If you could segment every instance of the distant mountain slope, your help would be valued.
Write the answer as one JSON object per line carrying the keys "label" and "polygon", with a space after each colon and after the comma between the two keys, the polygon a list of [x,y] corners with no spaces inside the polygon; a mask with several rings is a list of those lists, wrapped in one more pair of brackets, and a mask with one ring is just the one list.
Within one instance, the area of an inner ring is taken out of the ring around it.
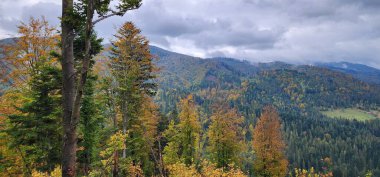
{"label": "distant mountain slope", "polygon": [[[11,66],[6,62],[3,59],[3,48],[2,46],[14,44],[17,39],[18,38],[8,38],[0,40],[0,81],[4,80],[11,71],[12,70],[12,66]],[[8,88],[10,84],[11,81],[6,82],[8,83],[4,83],[0,82],[0,95],[2,95],[2,92]]]}
{"label": "distant mountain slope", "polygon": [[[159,80],[160,80],[160,85],[173,88],[184,87],[188,88],[193,87],[206,87],[217,84],[224,84],[231,85],[236,84],[240,85],[241,76],[242,77],[252,74],[255,67],[246,62],[241,61],[232,59],[204,59],[190,56],[168,51],[154,46],[150,46],[151,53],[159,58],[157,64],[161,69]],[[244,68],[240,66],[246,66]]]}
{"label": "distant mountain slope", "polygon": [[[157,65],[162,68],[160,81],[162,85],[173,87],[190,87],[200,85],[207,86],[219,83],[227,83],[223,81],[232,81],[232,84],[239,84],[243,78],[254,75],[266,70],[285,69],[297,69],[297,66],[282,62],[260,63],[252,63],[231,58],[225,58],[221,57],[205,59],[190,56],[169,51],[163,49],[155,46],[150,46],[151,53],[159,58]],[[348,63],[349,62],[341,62],[339,63],[322,63],[316,64],[316,66],[340,72],[351,75],[354,77],[366,82],[380,84],[380,70],[364,65]],[[15,38],[9,38],[0,40],[0,46],[6,44],[6,45],[14,43]],[[0,56],[0,64],[5,63],[1,61],[1,53]]]}
{"label": "distant mountain slope", "polygon": [[360,106],[369,107],[372,105],[380,105],[380,87],[363,82],[349,75],[323,68],[308,66],[300,66],[293,70],[287,69],[270,70],[262,72],[251,81],[245,94],[247,105],[258,105],[273,104],[284,110],[291,109],[300,109],[317,110],[322,108],[347,107]]}
{"label": "distant mountain slope", "polygon": [[354,76],[354,77],[362,80],[368,82],[373,83],[380,84],[380,70],[375,68],[360,64],[356,64],[345,62],[333,62],[331,63],[321,63],[317,64],[317,66],[322,67],[341,72]]}

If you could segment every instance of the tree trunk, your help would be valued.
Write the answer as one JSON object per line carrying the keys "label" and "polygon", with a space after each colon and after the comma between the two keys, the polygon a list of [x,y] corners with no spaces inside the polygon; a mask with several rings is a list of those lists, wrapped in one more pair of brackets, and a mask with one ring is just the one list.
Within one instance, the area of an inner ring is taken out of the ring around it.
{"label": "tree trunk", "polygon": [[[122,106],[122,119],[123,119],[122,129],[124,136],[127,132],[127,122],[128,124],[127,117],[128,117],[127,112],[127,103],[124,99],[122,102],[123,102],[121,106]],[[126,148],[123,149],[122,158],[126,158]],[[126,98],[125,96],[122,98]]]}
{"label": "tree trunk", "polygon": [[[119,153],[117,149],[114,153],[114,161],[112,175],[114,177],[118,177],[118,169],[119,157]],[[117,126],[117,121],[116,110],[116,106],[114,105],[115,101],[111,101],[114,103],[112,103],[113,107],[113,121],[115,130],[115,134],[116,132],[118,127]],[[113,94],[110,95],[114,96]],[[112,93],[114,92],[112,91],[111,91]]]}
{"label": "tree trunk", "polygon": [[90,54],[91,42],[90,40],[93,27],[92,22],[94,11],[94,5],[93,0],[88,0],[85,36],[85,56],[82,65],[80,78],[77,85],[77,89],[75,92],[75,81],[76,77],[74,67],[74,54],[73,50],[74,28],[70,23],[70,15],[73,10],[73,0],[63,0],[62,3],[63,6],[62,11],[62,61],[63,83],[63,108],[64,112],[63,121],[64,133],[63,144],[62,176],[76,176],[76,160],[77,138],[77,124],[79,123],[80,115],[80,106],[83,93],[83,89],[86,82],[90,59]]}
{"label": "tree trunk", "polygon": [[[62,39],[62,62],[61,60],[63,79],[63,86],[62,90],[63,94],[63,124],[64,134],[63,138],[62,163],[62,176],[65,177],[75,176],[76,172],[75,166],[76,158],[76,147],[77,139],[76,130],[72,123],[72,114],[74,98],[75,90],[75,81],[74,58],[73,46],[74,34],[74,27],[70,24],[69,20],[62,20],[61,27],[62,25],[61,41]],[[62,19],[68,19],[73,10],[73,0],[62,0]]]}
{"label": "tree trunk", "polygon": [[80,115],[81,99],[83,94],[89,68],[90,61],[91,57],[90,53],[91,45],[91,35],[93,30],[93,26],[92,22],[94,13],[94,4],[93,0],[87,0],[88,4],[87,5],[86,24],[85,31],[85,55],[83,60],[82,63],[81,73],[77,87],[76,95],[74,104],[73,117],[74,122],[75,126],[79,123]]}
{"label": "tree trunk", "polygon": [[118,151],[115,151],[114,154],[114,160],[113,169],[112,176],[114,177],[118,177],[118,166],[119,158]]}

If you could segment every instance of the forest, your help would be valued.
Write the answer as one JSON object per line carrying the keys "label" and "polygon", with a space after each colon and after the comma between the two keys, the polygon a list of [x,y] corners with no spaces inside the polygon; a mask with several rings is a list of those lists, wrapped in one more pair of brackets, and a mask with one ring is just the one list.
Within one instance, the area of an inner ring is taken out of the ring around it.
{"label": "forest", "polygon": [[[95,24],[114,16],[121,16],[140,7],[142,0],[122,0],[115,3],[108,1],[80,0],[76,2],[63,0],[63,10],[60,29],[51,25],[44,17],[33,17],[17,26],[19,37],[0,40],[0,176],[61,177],[83,176],[94,177],[112,176],[209,177],[235,176],[280,177],[323,177],[380,176],[380,86],[374,73],[367,81],[365,73],[353,74],[325,66],[293,65],[279,62],[254,64],[230,58],[199,58],[172,52],[150,45],[149,41],[132,21],[127,21],[120,26],[111,41],[106,41],[97,35]],[[336,110],[358,111],[364,115],[370,115],[368,119],[347,119]]]}

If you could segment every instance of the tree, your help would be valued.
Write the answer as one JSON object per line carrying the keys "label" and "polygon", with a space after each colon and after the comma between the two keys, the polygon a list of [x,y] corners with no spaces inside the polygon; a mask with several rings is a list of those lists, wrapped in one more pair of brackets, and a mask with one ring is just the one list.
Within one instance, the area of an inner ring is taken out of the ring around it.
{"label": "tree", "polygon": [[61,102],[59,91],[61,83],[60,72],[57,68],[49,66],[42,66],[36,70],[39,70],[38,74],[33,75],[31,79],[31,91],[26,96],[30,100],[17,109],[22,113],[20,114],[8,115],[10,125],[6,132],[12,137],[11,148],[15,148],[19,152],[23,159],[27,171],[30,175],[30,169],[36,169],[40,171],[52,171],[57,164],[60,164],[61,160],[61,141],[59,141],[62,137],[60,126],[60,120],[61,110],[59,106]]}
{"label": "tree", "polygon": [[42,65],[48,63],[52,64],[57,62],[57,58],[52,57],[51,52],[57,51],[57,45],[59,41],[59,36],[56,32],[56,28],[50,26],[43,16],[41,19],[31,17],[28,23],[22,23],[18,27],[19,38],[14,39],[14,44],[5,45],[2,52],[4,55],[4,59],[8,66],[8,67],[12,68],[10,73],[7,76],[5,81],[10,81],[15,86],[19,86],[22,84],[27,84],[31,76],[38,73],[38,68]]}
{"label": "tree", "polygon": [[96,102],[95,97],[95,90],[94,86],[97,78],[95,76],[91,76],[88,80],[85,87],[85,92],[82,103],[81,114],[81,118],[79,126],[79,130],[78,145],[79,147],[78,154],[81,170],[84,175],[88,175],[88,173],[91,169],[92,165],[98,161],[98,154],[101,137],[101,133],[103,133],[102,129],[104,126],[105,121],[104,118],[100,112],[100,105]]}
{"label": "tree", "polygon": [[[155,120],[158,116],[150,111],[152,103],[149,97],[155,94],[156,85],[153,81],[157,69],[153,63],[153,57],[150,53],[149,48],[149,41],[139,33],[142,32],[137,28],[131,22],[127,22],[120,28],[115,36],[116,40],[112,42],[111,54],[109,66],[113,77],[117,86],[116,90],[118,98],[116,103],[122,115],[122,130],[124,134],[129,133],[126,143],[128,143],[128,148],[123,150],[122,158],[123,156],[124,160],[127,156],[132,159],[133,165],[142,164],[144,172],[150,171],[148,166],[150,148],[153,142],[144,136],[149,132],[154,133],[151,135],[155,135],[156,129],[152,129],[152,126],[146,127],[146,116],[153,116],[149,118]],[[157,124],[157,120],[152,123]]]}
{"label": "tree", "polygon": [[208,149],[210,153],[212,161],[216,164],[218,168],[227,169],[232,163],[237,164],[239,160],[238,156],[240,151],[241,151],[242,137],[237,133],[242,131],[240,129],[240,125],[244,119],[238,115],[236,109],[230,109],[225,105],[217,108],[211,117],[211,124],[208,130],[208,134],[209,142]]}
{"label": "tree", "polygon": [[254,166],[255,174],[258,176],[268,177],[275,176],[281,177],[282,176],[286,176],[287,172],[287,168],[288,162],[284,154],[285,144],[282,137],[281,130],[281,126],[279,116],[276,110],[272,106],[268,106],[263,109],[263,113],[260,117],[254,130],[253,139],[253,148],[256,154],[256,157],[254,161]]}
{"label": "tree", "polygon": [[[3,48],[4,56],[7,63],[11,66],[12,70],[6,78],[12,82],[13,87],[9,88],[2,97],[2,116],[7,120],[5,125],[1,127],[2,133],[7,141],[10,149],[21,157],[24,173],[30,175],[32,168],[36,168],[43,171],[49,171],[53,169],[55,164],[59,164],[61,158],[60,154],[61,144],[60,119],[61,111],[59,107],[61,103],[60,92],[61,78],[59,74],[60,70],[56,67],[57,61],[57,57],[51,54],[57,50],[57,45],[59,41],[59,37],[55,32],[55,28],[50,26],[46,20],[42,17],[41,19],[30,18],[29,23],[22,23],[18,26],[20,37],[15,40],[15,44],[9,44]],[[9,148],[1,146],[1,148]],[[15,164],[17,166],[17,160]]]}
{"label": "tree", "polygon": [[192,165],[195,161],[200,159],[196,159],[197,141],[199,141],[200,135],[200,128],[199,117],[197,109],[194,103],[193,97],[194,96],[190,95],[183,99],[182,99],[179,106],[181,110],[179,114],[179,122],[176,126],[172,120],[168,128],[164,133],[164,135],[168,140],[168,145],[164,149],[164,161],[166,164],[183,163],[188,166]]}
{"label": "tree", "polygon": [[[141,0],[121,0],[115,3],[111,3],[112,0],[99,1],[95,0],[81,0],[74,6],[74,0],[62,0],[62,16],[61,25],[62,31],[61,35],[62,41],[62,60],[61,60],[63,80],[63,122],[64,136],[63,140],[64,144],[63,148],[62,171],[62,176],[76,176],[76,167],[77,133],[77,126],[79,122],[81,102],[83,91],[86,81],[90,63],[91,56],[90,52],[91,48],[91,37],[93,30],[95,24],[109,17],[117,15],[122,16],[129,10],[137,9],[141,4]],[[84,29],[85,49],[82,65],[78,71],[75,71],[74,60],[74,38],[79,29]],[[98,16],[97,20],[93,20],[95,12]],[[112,9],[111,4],[117,4]],[[75,74],[79,72],[79,76]]]}

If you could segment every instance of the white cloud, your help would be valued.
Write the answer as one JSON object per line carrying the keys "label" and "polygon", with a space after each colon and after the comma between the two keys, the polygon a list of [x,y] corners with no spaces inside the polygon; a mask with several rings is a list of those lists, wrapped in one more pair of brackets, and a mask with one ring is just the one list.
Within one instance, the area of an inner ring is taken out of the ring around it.
{"label": "white cloud", "polygon": [[[139,9],[128,13],[123,17],[115,17],[100,23],[96,27],[98,34],[107,40],[111,39],[117,27],[127,20],[132,20],[137,25],[153,44],[178,52],[201,57],[212,57],[219,56],[232,57],[256,61],[271,61],[278,60],[295,63],[309,63],[325,61],[346,61],[366,64],[380,68],[380,54],[378,53],[380,44],[380,0],[318,0],[314,1],[306,0],[183,0],[143,0],[143,6]],[[60,0],[4,0],[0,5],[0,37],[4,37],[8,33],[15,32],[14,24],[21,20],[25,20],[30,15],[45,15],[54,24],[59,25],[56,17],[60,15]]]}

